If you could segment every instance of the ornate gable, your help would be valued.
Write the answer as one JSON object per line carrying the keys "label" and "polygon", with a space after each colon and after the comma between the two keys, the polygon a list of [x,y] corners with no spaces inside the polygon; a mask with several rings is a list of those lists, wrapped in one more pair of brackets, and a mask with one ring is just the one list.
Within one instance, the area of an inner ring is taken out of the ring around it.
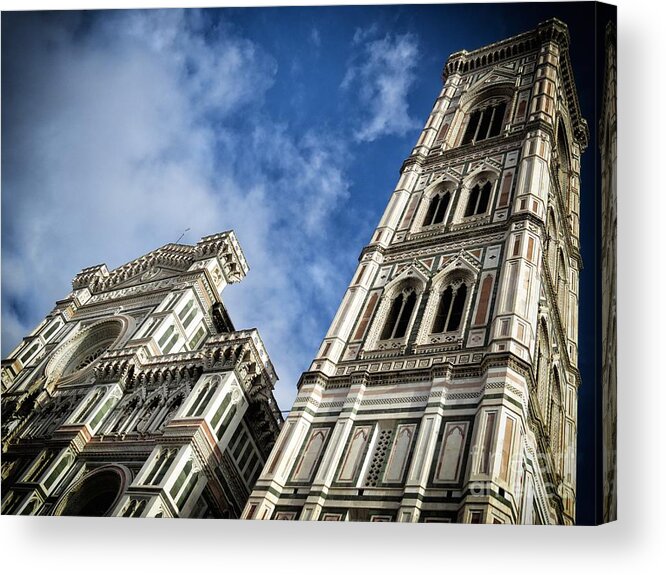
{"label": "ornate gable", "polygon": [[437,276],[446,275],[458,271],[467,272],[476,276],[481,268],[481,260],[462,248],[456,255],[447,259],[443,259],[437,271]]}
{"label": "ornate gable", "polygon": [[469,178],[481,173],[485,171],[490,171],[495,173],[499,175],[502,170],[502,163],[496,159],[491,157],[487,157],[482,160],[470,165],[468,173],[466,177]]}
{"label": "ornate gable", "polygon": [[146,282],[167,279],[179,275],[180,270],[167,269],[161,267],[155,266],[140,274],[135,274],[127,280],[121,282],[114,286],[115,288],[120,289],[142,284]]}
{"label": "ornate gable", "polygon": [[499,85],[509,87],[513,89],[516,83],[517,76],[514,70],[507,69],[506,67],[497,66],[482,75],[479,79],[471,85],[467,93],[469,97],[473,97],[490,86],[493,85]]}
{"label": "ornate gable", "polygon": [[394,276],[389,285],[393,285],[401,281],[408,279],[415,279],[425,284],[430,276],[430,270],[422,263],[420,261],[415,259],[411,263],[398,265],[394,273]]}

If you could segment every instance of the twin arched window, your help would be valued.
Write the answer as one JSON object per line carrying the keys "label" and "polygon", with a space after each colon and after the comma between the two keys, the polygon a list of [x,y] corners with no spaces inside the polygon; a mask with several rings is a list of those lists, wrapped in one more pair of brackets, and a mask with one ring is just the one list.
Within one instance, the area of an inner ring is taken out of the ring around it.
{"label": "twin arched window", "polygon": [[156,456],[151,468],[142,481],[143,484],[148,485],[159,485],[178,454],[178,450],[174,449],[162,449]]}
{"label": "twin arched window", "polygon": [[[435,315],[430,332],[436,334],[451,332],[455,332],[461,329],[471,288],[468,281],[457,279],[450,282],[440,294],[436,309]],[[414,288],[407,288],[398,294],[391,302],[389,310],[380,338],[382,340],[397,339],[405,336],[415,310],[418,297]]]}
{"label": "twin arched window", "polygon": [[404,337],[405,335],[415,308],[417,297],[416,291],[412,288],[408,288],[399,293],[392,302],[380,339],[384,340]]}
{"label": "twin arched window", "polygon": [[465,210],[464,217],[468,217],[483,214],[487,211],[489,203],[492,185],[490,181],[488,181],[482,185],[478,183],[472,188],[469,194],[468,202]]}
{"label": "twin arched window", "polygon": [[491,104],[475,109],[470,115],[468,123],[463,137],[462,144],[476,143],[499,135],[503,126],[506,109],[506,101]]}
{"label": "twin arched window", "polygon": [[[469,189],[467,184],[463,184],[463,191],[457,205],[454,209],[453,222],[458,223],[464,218],[482,215],[486,214],[490,208],[492,192],[496,178],[486,173],[474,176],[476,183]],[[444,223],[448,218],[447,214],[453,202],[453,189],[442,189],[441,183],[439,189],[434,191],[429,199],[424,197],[424,203],[429,201],[427,209],[422,208],[425,212],[422,222],[422,228]]]}
{"label": "twin arched window", "polygon": [[199,417],[203,416],[204,412],[218,388],[219,378],[214,378],[209,381],[207,385],[204,385],[199,388],[195,401],[192,403],[187,412],[186,417]]}
{"label": "twin arched window", "polygon": [[436,194],[431,198],[429,207],[423,225],[428,226],[438,224],[443,222],[451,199],[451,193],[447,191],[445,192],[440,192]]}
{"label": "twin arched window", "polygon": [[461,283],[448,285],[441,294],[431,333],[440,333],[457,331],[460,327],[466,303],[468,288],[466,283],[462,282]]}

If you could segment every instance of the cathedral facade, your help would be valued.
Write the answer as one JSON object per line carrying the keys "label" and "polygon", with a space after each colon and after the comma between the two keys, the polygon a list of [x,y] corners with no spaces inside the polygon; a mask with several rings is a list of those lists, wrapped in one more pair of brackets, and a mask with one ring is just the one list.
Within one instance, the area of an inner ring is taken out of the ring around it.
{"label": "cathedral facade", "polygon": [[445,64],[442,89],[413,150],[401,167],[400,178],[369,244],[362,251],[356,271],[315,359],[300,379],[297,399],[241,516],[248,519],[555,524],[572,524],[575,518],[578,330],[580,160],[588,139],[587,123],[581,116],[568,50],[569,34],[562,21],[549,20],[531,31],[471,52],[455,52]]}
{"label": "cathedral facade", "polygon": [[235,330],[220,295],[226,285],[243,280],[249,267],[233,232],[226,232],[202,238],[196,245],[169,244],[111,271],[103,264],[82,270],[73,280],[73,289],[2,364],[2,514],[150,517],[238,517],[278,435],[282,420],[272,393],[277,376],[257,330]]}

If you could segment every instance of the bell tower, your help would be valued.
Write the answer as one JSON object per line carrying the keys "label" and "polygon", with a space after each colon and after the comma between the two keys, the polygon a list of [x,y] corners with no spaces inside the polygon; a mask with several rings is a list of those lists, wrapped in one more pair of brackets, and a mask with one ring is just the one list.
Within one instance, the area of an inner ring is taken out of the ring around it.
{"label": "bell tower", "polygon": [[569,36],[565,23],[551,19],[531,31],[476,50],[453,53],[444,67],[443,87],[410,156],[402,164],[399,180],[369,244],[362,250],[357,269],[314,361],[300,379],[298,396],[243,513],[243,518],[270,519],[571,524],[575,516],[577,391],[580,381],[577,360],[578,277],[582,262],[579,249],[580,159],[588,138],[587,124],[581,117],[568,51]]}

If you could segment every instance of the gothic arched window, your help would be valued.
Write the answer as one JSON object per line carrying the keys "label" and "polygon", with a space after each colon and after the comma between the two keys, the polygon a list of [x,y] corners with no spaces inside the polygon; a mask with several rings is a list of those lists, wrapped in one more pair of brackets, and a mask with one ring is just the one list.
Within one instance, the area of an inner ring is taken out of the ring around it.
{"label": "gothic arched window", "polygon": [[464,215],[464,217],[468,217],[476,215],[484,214],[488,209],[492,185],[490,181],[488,181],[482,185],[478,183],[474,185],[469,194],[468,201]]}
{"label": "gothic arched window", "polygon": [[546,415],[550,395],[549,390],[549,384],[551,360],[551,349],[548,328],[544,319],[542,319],[539,328],[537,341],[538,347],[536,351],[536,396],[538,405],[543,419]]}
{"label": "gothic arched window", "polygon": [[146,402],[136,423],[136,430],[142,433],[149,431],[151,421],[156,412],[161,406],[163,401],[159,395],[155,395],[154,397]]}
{"label": "gothic arched window", "polygon": [[194,303],[193,299],[190,299],[183,307],[178,314],[178,316],[184,329],[187,329],[193,320],[196,315],[198,310]]}
{"label": "gothic arched window", "polygon": [[460,328],[467,298],[468,288],[466,283],[462,282],[456,285],[452,284],[447,286],[441,294],[431,333],[439,333],[456,331]]}
{"label": "gothic arched window", "polygon": [[62,399],[52,405],[52,407],[47,407],[44,412],[37,412],[36,416],[37,420],[37,426],[33,429],[31,424],[28,432],[34,437],[49,436],[60,426],[71,413],[74,406],[80,398],[77,397],[73,399]]}
{"label": "gothic arched window", "polygon": [[162,431],[171,420],[181,406],[184,398],[182,394],[179,394],[176,398],[171,400],[163,410],[161,414],[157,417],[153,423],[153,427],[158,431]]}
{"label": "gothic arched window", "polygon": [[550,404],[548,408],[548,424],[550,439],[550,445],[556,462],[560,462],[560,454],[562,427],[562,418],[561,383],[557,367],[554,367],[552,373],[550,395]]}
{"label": "gothic arched window", "polygon": [[175,459],[177,454],[177,450],[162,450],[158,453],[150,470],[141,483],[148,485],[159,485],[166,474],[169,468]]}
{"label": "gothic arched window", "polygon": [[436,194],[431,198],[430,202],[423,225],[428,226],[438,224],[443,222],[451,199],[451,193],[447,191],[445,192],[440,192]]}
{"label": "gothic arched window", "polygon": [[178,343],[179,335],[176,331],[174,325],[169,325],[162,335],[158,341],[158,344],[161,349],[163,354],[168,354],[174,347]]}
{"label": "gothic arched window", "polygon": [[26,365],[31,357],[32,357],[39,347],[41,345],[38,343],[36,343],[32,346],[23,354],[19,358],[22,363],[22,364]]}
{"label": "gothic arched window", "polygon": [[560,249],[558,256],[556,273],[557,283],[557,293],[556,291],[557,304],[560,312],[560,316],[563,322],[567,316],[568,290],[568,275],[562,250]]}
{"label": "gothic arched window", "polygon": [[570,153],[566,133],[563,122],[560,120],[558,125],[557,138],[557,157],[558,179],[562,196],[565,202],[565,207],[570,208],[569,201],[569,180],[571,167],[570,164]]}
{"label": "gothic arched window", "polygon": [[417,296],[416,292],[412,287],[399,293],[392,301],[386,321],[380,339],[384,340],[404,337],[411,319],[415,307]]}
{"label": "gothic arched window", "polygon": [[118,433],[131,430],[141,409],[140,399],[137,396],[125,401],[116,408],[115,414],[110,422],[107,426],[108,433]]}
{"label": "gothic arched window", "polygon": [[84,408],[80,412],[76,417],[74,421],[84,423],[92,413],[97,406],[98,402],[104,394],[104,389],[100,389],[95,392],[89,396]]}
{"label": "gothic arched window", "polygon": [[502,101],[480,106],[473,110],[469,116],[467,126],[463,137],[462,144],[476,143],[499,135],[504,123],[504,117],[506,109],[506,101]]}
{"label": "gothic arched window", "polygon": [[551,273],[554,278],[556,272],[555,268],[557,264],[558,242],[558,223],[553,209],[551,206],[548,210],[547,223],[547,236],[545,249],[547,254],[548,265]]}
{"label": "gothic arched window", "polygon": [[211,380],[208,384],[201,386],[198,391],[195,401],[191,405],[186,415],[188,417],[201,417],[213,396],[217,390],[216,381]]}

